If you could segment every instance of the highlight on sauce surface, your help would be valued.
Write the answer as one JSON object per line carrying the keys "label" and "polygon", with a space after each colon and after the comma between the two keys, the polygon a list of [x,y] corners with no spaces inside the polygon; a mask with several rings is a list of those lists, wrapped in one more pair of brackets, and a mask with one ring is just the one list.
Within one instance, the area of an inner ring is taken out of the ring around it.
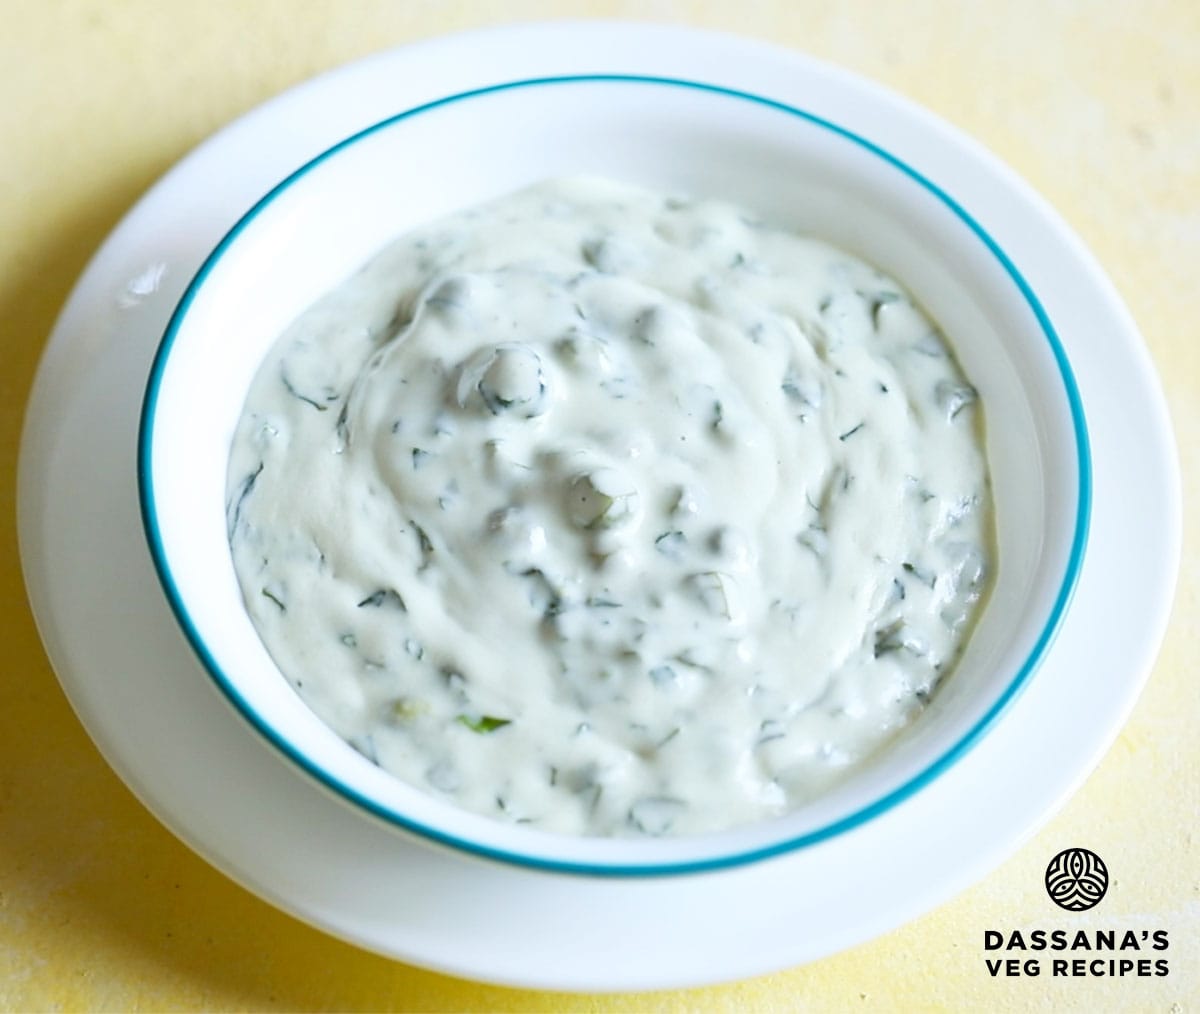
{"label": "highlight on sauce surface", "polygon": [[549,830],[587,835],[667,835],[711,831],[780,815],[821,794],[909,725],[955,666],[991,580],[992,512],[980,408],[944,337],[896,282],[842,251],[769,224],[730,203],[663,196],[608,180],[552,180],[423,227],[395,241],[295,322],[272,348],[253,382],[231,450],[227,492],[229,540],[247,611],[280,670],[312,709],[359,752],[398,777],[472,811]]}

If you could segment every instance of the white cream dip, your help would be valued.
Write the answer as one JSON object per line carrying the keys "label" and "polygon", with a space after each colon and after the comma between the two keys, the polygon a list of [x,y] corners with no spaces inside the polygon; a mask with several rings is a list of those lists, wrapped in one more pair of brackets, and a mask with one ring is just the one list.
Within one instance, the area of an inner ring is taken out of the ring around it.
{"label": "white cream dip", "polygon": [[668,198],[609,181],[550,181],[422,228],[396,241],[289,327],[266,359],[251,388],[230,455],[227,515],[233,556],[249,615],[280,669],[318,716],[385,770],[471,810],[551,830],[596,835],[697,833],[766,818],[803,804],[870,755],[917,715],[961,653],[991,569],[991,503],[977,400],[937,330],[895,282],[841,251],[766,224],[731,204]]}

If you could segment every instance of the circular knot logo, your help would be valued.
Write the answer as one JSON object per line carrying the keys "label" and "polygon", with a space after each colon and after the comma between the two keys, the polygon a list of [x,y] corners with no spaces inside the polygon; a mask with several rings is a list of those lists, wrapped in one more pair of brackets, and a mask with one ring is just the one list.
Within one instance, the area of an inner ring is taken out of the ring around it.
{"label": "circular knot logo", "polygon": [[1107,891],[1109,880],[1107,868],[1099,856],[1090,850],[1082,848],[1070,848],[1062,851],[1053,857],[1046,870],[1045,885],[1050,898],[1061,908],[1074,912],[1086,911],[1099,903]]}

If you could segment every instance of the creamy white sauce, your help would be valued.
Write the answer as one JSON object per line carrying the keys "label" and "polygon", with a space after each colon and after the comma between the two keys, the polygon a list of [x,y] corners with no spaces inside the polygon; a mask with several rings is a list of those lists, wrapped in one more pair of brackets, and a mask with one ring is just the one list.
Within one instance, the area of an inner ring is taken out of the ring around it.
{"label": "creamy white sauce", "polygon": [[254,381],[230,455],[229,537],[248,612],[280,669],[319,716],[383,769],[471,810],[556,831],[604,835],[692,833],[763,819],[813,798],[909,723],[956,662],[989,579],[992,516],[976,397],[936,329],[895,282],[841,251],[765,224],[731,204],[671,199],[602,180],[551,181],[428,226],[398,240],[301,318],[277,342]]}

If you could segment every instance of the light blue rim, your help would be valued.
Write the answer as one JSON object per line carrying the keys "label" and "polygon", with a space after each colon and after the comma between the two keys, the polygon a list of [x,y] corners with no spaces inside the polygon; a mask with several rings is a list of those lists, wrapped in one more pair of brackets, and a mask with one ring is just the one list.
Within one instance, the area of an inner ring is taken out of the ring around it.
{"label": "light blue rim", "polygon": [[[652,876],[690,874],[725,869],[788,853],[826,840],[864,824],[926,787],[969,751],[1010,706],[1031,679],[1057,633],[1077,585],[1088,538],[1092,495],[1092,470],[1089,438],[1082,403],[1070,364],[1056,332],[1041,303],[1011,260],[985,229],[949,194],[896,156],[858,134],[805,110],[748,92],[691,80],[646,75],[592,74],[523,79],[471,90],[428,102],[381,121],[341,141],[293,172],[262,197],[228,232],[198,270],[171,317],[150,371],[141,416],[138,443],[138,474],[141,515],[155,567],[168,600],[189,643],[218,687],[251,725],[290,760],[327,787],[377,817],[437,843],[483,857],[543,871],[604,876]],[[940,757],[914,777],[875,802],[817,830],[766,846],[697,861],[599,864],[546,859],[482,845],[423,824],[368,799],[315,764],[249,705],[218,665],[197,630],[173,578],[162,543],[155,504],[151,466],[155,416],[162,375],[180,327],[202,284],[226,250],[267,205],[305,174],[345,148],[387,127],[440,107],[494,93],[537,87],[599,83],[636,84],[674,87],[717,94],[787,113],[831,132],[863,148],[911,178],[949,208],[993,254],[1025,298],[1051,347],[1067,396],[1075,433],[1079,482],[1074,535],[1064,578],[1047,621],[1031,652],[999,698],[982,718]]]}

